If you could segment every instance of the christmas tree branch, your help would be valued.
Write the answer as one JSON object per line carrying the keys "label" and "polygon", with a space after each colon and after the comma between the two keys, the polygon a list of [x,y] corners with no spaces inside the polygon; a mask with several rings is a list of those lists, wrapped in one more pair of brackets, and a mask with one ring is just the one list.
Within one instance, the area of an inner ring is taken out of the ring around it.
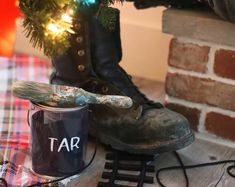
{"label": "christmas tree branch", "polygon": [[34,47],[42,49],[47,56],[53,56],[60,55],[66,52],[70,45],[69,39],[71,35],[75,33],[73,30],[73,22],[77,17],[77,11],[89,12],[90,13],[89,9],[96,7],[96,13],[98,10],[97,18],[103,26],[111,31],[115,29],[115,24],[118,10],[110,7],[108,7],[116,2],[121,2],[122,4],[123,0],[100,0],[97,2],[86,0],[25,0],[20,0],[19,6],[25,17],[23,24],[25,30],[26,36],[30,38],[30,41]]}

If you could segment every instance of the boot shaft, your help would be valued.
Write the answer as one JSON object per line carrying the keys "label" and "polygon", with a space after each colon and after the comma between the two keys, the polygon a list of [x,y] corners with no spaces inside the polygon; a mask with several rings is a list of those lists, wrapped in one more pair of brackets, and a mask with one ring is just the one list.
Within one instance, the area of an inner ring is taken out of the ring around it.
{"label": "boot shaft", "polygon": [[[99,74],[100,71],[104,68],[110,64],[114,64],[117,65],[121,61],[122,57],[121,36],[120,38],[120,13],[117,9],[116,12],[116,19],[115,26],[114,30],[110,31],[107,29],[103,27],[103,26],[95,17],[91,18],[89,26],[90,26],[91,49],[91,56],[94,70]],[[100,57],[102,57],[102,60],[100,60]]]}
{"label": "boot shaft", "polygon": [[109,65],[111,69],[117,69],[112,66],[117,66],[121,60],[122,56],[121,42],[120,35],[119,10],[117,13],[117,19],[114,31],[110,31],[103,27],[103,25],[97,20],[96,16],[93,16],[88,19],[79,19],[73,24],[76,34],[71,35],[70,42],[71,46],[68,51],[64,54],[51,59],[55,70],[50,79],[58,78],[68,82],[81,82],[85,81],[91,77],[101,76],[104,71],[109,70]]}
{"label": "boot shaft", "polygon": [[91,58],[90,49],[89,27],[88,20],[81,16],[75,21],[74,25],[73,23],[74,27],[73,29],[77,32],[75,34],[71,35],[70,42],[71,46],[66,53],[60,56],[58,56],[52,59],[53,66],[55,71],[52,75],[51,79],[58,78],[68,82],[82,82],[86,80],[87,80],[87,78],[92,76]]}
{"label": "boot shaft", "polygon": [[[59,84],[77,85],[89,91],[104,94],[109,94],[126,95],[132,98],[135,102],[143,106],[144,109],[149,108],[160,108],[163,106],[158,103],[154,103],[145,97],[145,95],[141,93],[132,81],[129,75],[123,70],[119,64],[122,57],[120,30],[119,11],[116,11],[117,17],[115,28],[112,32],[108,30],[99,22],[95,16],[91,17],[87,22],[78,22],[80,25],[80,29],[76,27],[77,33],[71,39],[71,47],[66,54],[54,59],[54,65],[56,70],[51,78],[51,82]],[[83,36],[82,43],[79,38]],[[101,90],[97,88],[101,86]]]}

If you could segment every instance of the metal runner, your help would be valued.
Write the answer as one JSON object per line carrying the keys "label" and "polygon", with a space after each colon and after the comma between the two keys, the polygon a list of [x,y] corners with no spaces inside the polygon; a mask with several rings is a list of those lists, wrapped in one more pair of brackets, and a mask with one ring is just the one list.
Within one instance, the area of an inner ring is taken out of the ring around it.
{"label": "metal runner", "polygon": [[[104,168],[107,170],[113,170],[111,171],[104,171],[102,175],[103,180],[104,179],[108,179],[108,182],[99,182],[97,186],[98,187],[131,187],[127,185],[116,184],[115,182],[118,181],[125,181],[134,182],[136,183],[135,187],[143,187],[144,183],[153,184],[154,180],[154,177],[146,175],[146,172],[151,173],[155,173],[155,171],[154,166],[150,165],[148,165],[148,162],[152,162],[154,160],[153,156],[145,155],[135,155],[115,150],[112,150],[112,152],[106,154],[106,162]],[[140,173],[137,175],[131,174],[134,170]],[[125,173],[121,173],[120,170],[125,171]],[[130,173],[129,175],[128,172],[130,172]],[[130,186],[133,187],[133,185]]]}

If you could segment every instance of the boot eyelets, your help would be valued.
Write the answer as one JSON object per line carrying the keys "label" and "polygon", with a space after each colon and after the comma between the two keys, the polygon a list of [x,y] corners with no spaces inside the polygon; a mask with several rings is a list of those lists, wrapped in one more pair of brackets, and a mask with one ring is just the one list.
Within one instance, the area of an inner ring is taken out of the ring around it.
{"label": "boot eyelets", "polygon": [[85,70],[85,66],[83,65],[78,65],[78,70],[81,72]]}
{"label": "boot eyelets", "polygon": [[83,41],[83,37],[80,36],[76,38],[76,42],[78,43],[82,43]]}
{"label": "boot eyelets", "polygon": [[78,50],[78,54],[80,57],[85,55],[85,51],[83,50]]}
{"label": "boot eyelets", "polygon": [[94,81],[91,83],[95,86],[99,85],[98,84],[98,81]]}
{"label": "boot eyelets", "polygon": [[104,86],[103,88],[102,86],[102,91],[103,93],[107,93],[109,90],[110,89],[106,86]]}

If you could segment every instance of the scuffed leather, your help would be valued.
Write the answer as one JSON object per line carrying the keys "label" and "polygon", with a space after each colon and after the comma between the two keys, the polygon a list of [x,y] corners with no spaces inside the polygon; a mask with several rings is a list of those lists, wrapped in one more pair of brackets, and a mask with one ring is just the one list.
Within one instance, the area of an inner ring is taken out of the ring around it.
{"label": "scuffed leather", "polygon": [[235,22],[235,0],[207,0],[209,4],[216,14],[220,16],[222,18],[229,21],[234,22]]}
{"label": "scuffed leather", "polygon": [[[138,90],[131,80],[130,76],[125,72],[119,64],[121,60],[122,56],[121,42],[120,35],[120,28],[119,21],[116,22],[116,26],[114,32],[107,31],[94,17],[91,22],[90,26],[91,34],[90,33],[91,41],[91,49],[92,53],[91,54],[94,70],[99,78],[110,83],[110,84],[114,85],[126,95],[130,96],[133,100],[142,105],[146,108],[161,108],[162,106],[161,104],[153,102],[149,100],[142,94]],[[118,17],[119,20],[119,14]]]}
{"label": "scuffed leather", "polygon": [[143,9],[153,7],[160,6],[164,6],[168,7],[169,6],[177,8],[191,8],[198,7],[203,5],[203,0],[202,1],[198,0],[127,0],[134,2],[134,6],[138,9]]}
{"label": "scuffed leather", "polygon": [[[123,150],[134,153],[154,154],[158,152],[171,151],[184,147],[189,144],[195,139],[189,125],[188,120],[181,115],[165,108],[159,103],[154,103],[148,100],[144,95],[140,93],[124,70],[118,65],[122,57],[119,22],[118,21],[114,32],[107,31],[103,27],[94,17],[90,21],[90,33],[91,43],[85,44],[91,47],[91,59],[89,67],[91,67],[91,73],[87,75],[86,79],[81,79],[81,74],[74,75],[74,72],[68,68],[61,69],[56,69],[56,73],[51,76],[51,83],[58,84],[77,86],[91,92],[103,94],[126,95],[132,97],[134,104],[130,109],[123,109],[102,105],[89,105],[90,113],[90,126],[89,133],[99,138],[103,143],[108,144],[117,149]],[[58,63],[61,63],[60,66],[74,66],[74,64],[81,63],[76,61],[75,54],[68,53],[63,56],[57,58],[53,61],[56,68],[58,67]],[[73,45],[70,50],[76,51],[76,45]],[[65,78],[57,75],[64,75]],[[104,87],[109,89],[104,91]],[[60,71],[65,71],[60,73]]]}
{"label": "scuffed leather", "polygon": [[108,134],[117,139],[128,144],[149,144],[149,143],[153,144],[157,142],[160,143],[168,142],[170,140],[175,140],[179,139],[183,137],[191,132],[189,126],[187,119],[181,115],[165,108],[163,109],[153,109],[147,110],[145,114],[138,120],[131,118],[128,114],[120,116],[119,114],[115,117],[109,117],[114,115],[110,109],[106,109],[105,110],[106,106],[93,106],[96,111],[99,109],[99,115],[96,115],[91,119],[94,120],[91,124],[91,128],[96,131],[96,134],[100,132],[99,136],[102,136],[102,134]]}
{"label": "scuffed leather", "polygon": [[208,7],[208,5],[213,9],[216,14],[225,20],[232,21],[230,22],[235,22],[235,1],[233,0],[126,0],[132,2],[133,2],[135,7],[138,9],[142,9],[159,6],[162,6],[178,8],[196,8],[206,6]]}

